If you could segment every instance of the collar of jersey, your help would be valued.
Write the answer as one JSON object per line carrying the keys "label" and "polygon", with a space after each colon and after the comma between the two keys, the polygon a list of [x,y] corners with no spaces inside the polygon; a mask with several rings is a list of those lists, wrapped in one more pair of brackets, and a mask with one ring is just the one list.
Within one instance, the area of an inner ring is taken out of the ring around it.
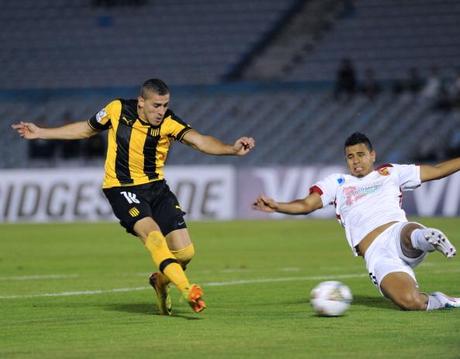
{"label": "collar of jersey", "polygon": [[353,175],[351,176],[357,179],[360,180],[360,181],[365,179],[376,171],[374,167],[374,169],[372,171],[363,177],[360,177],[354,176]]}
{"label": "collar of jersey", "polygon": [[151,125],[148,121],[143,121],[145,120],[140,119],[140,117],[137,117],[136,120],[138,120],[141,124],[145,126],[149,126],[153,128],[159,128],[163,122],[164,121],[164,117],[161,123],[159,125],[155,126]]}

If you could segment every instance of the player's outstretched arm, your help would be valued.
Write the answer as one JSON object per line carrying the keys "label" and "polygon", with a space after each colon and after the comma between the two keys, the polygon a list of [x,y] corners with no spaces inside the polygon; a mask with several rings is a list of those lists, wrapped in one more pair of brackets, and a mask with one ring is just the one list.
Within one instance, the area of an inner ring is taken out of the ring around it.
{"label": "player's outstretched arm", "polygon": [[252,208],[259,211],[271,213],[275,212],[294,215],[308,214],[314,211],[323,207],[321,198],[318,193],[313,193],[302,199],[297,199],[290,202],[278,202],[271,198],[262,195],[257,198],[253,204]]}
{"label": "player's outstretched arm", "polygon": [[12,125],[11,127],[18,132],[20,136],[26,139],[53,139],[72,140],[88,138],[98,133],[90,127],[87,121],[76,122],[59,127],[51,128],[43,128],[38,126],[33,123],[20,121],[20,122]]}
{"label": "player's outstretched arm", "polygon": [[453,159],[440,163],[436,165],[420,165],[420,173],[421,181],[424,182],[443,178],[460,170],[460,157]]}
{"label": "player's outstretched arm", "polygon": [[204,153],[212,155],[229,155],[244,156],[255,147],[255,140],[250,137],[242,137],[236,140],[233,145],[225,144],[213,136],[203,135],[195,130],[189,130],[184,136],[182,140],[184,143]]}

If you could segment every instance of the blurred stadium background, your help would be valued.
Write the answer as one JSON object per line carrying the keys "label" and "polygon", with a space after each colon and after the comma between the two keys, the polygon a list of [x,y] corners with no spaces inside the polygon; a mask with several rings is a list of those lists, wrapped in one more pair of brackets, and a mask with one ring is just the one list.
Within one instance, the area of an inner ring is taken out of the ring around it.
{"label": "blurred stadium background", "polygon": [[[282,198],[303,193],[314,178],[343,165],[342,145],[345,137],[355,130],[366,132],[373,141],[381,162],[437,161],[460,154],[460,0],[173,0],[25,0],[21,1],[1,0],[0,105],[0,175],[3,179],[0,189],[2,221],[34,219],[37,191],[13,188],[16,183],[28,183],[42,173],[39,169],[55,169],[42,178],[51,179],[71,173],[71,167],[84,176],[86,169],[103,168],[105,138],[102,134],[87,141],[60,142],[22,141],[10,128],[11,123],[26,119],[48,127],[88,118],[114,97],[136,97],[139,85],[146,79],[158,76],[170,85],[172,93],[171,108],[194,127],[229,142],[242,134],[256,137],[258,147],[251,155],[240,159],[206,156],[180,145],[173,146],[168,162],[179,174],[182,165],[199,165],[195,178],[211,176],[216,165],[231,166],[237,186],[230,202],[237,212],[214,216],[201,207],[201,214],[190,218],[228,218],[252,216],[245,209],[254,194],[261,189]],[[420,193],[434,203],[428,212],[417,197],[411,201],[417,209],[411,213],[426,215],[457,215],[460,195],[457,190],[459,180],[428,188]],[[248,169],[265,168],[265,173],[253,172],[254,183],[250,189],[239,187]],[[270,170],[279,171],[277,182],[267,180]],[[274,189],[289,187],[293,189],[273,194]],[[19,202],[16,216],[9,212]],[[259,187],[256,177],[265,179]],[[308,175],[311,168],[316,175]]]}

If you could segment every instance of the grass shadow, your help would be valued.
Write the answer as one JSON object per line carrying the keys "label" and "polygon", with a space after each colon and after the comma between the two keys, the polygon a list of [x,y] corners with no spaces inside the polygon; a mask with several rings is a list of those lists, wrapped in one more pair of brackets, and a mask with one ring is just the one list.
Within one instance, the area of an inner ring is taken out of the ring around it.
{"label": "grass shadow", "polygon": [[[140,315],[159,316],[164,317],[160,315],[156,309],[154,304],[150,303],[128,303],[126,304],[109,304],[104,306],[107,310],[114,311],[130,313],[138,314]],[[194,316],[191,314],[184,312],[180,310],[174,310],[172,315],[170,317],[176,318],[180,318],[188,320],[200,320],[204,318]]]}
{"label": "grass shadow", "polygon": [[[352,305],[359,305],[376,308],[383,309],[395,310],[399,309],[389,300],[379,296],[374,296],[354,295],[353,298]],[[304,299],[299,300],[283,301],[283,305],[298,304],[309,304],[309,301]]]}
{"label": "grass shadow", "polygon": [[374,296],[354,295],[352,305],[360,305],[382,309],[396,310],[399,308],[396,308],[394,304],[388,299],[378,296]]}

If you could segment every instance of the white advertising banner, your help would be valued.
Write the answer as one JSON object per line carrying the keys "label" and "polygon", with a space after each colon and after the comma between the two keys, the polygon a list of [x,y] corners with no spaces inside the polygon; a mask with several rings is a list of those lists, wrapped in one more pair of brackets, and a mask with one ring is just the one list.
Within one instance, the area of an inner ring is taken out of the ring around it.
{"label": "white advertising banner", "polygon": [[[283,214],[269,214],[252,211],[249,206],[257,195],[262,193],[279,201],[283,202],[305,197],[308,193],[309,187],[317,181],[334,172],[347,173],[346,167],[338,166],[310,166],[306,167],[280,167],[254,168],[238,173],[237,194],[237,218],[288,218]],[[414,191],[403,192],[403,207],[408,216],[460,216],[460,172],[440,180],[424,183]],[[335,218],[334,206],[328,206],[311,214],[308,218],[323,217]],[[288,216],[291,218],[305,218],[305,216]]]}
{"label": "white advertising banner", "polygon": [[[62,169],[53,169],[6,170],[0,171],[0,222],[38,222],[115,220],[110,205],[107,201],[101,189],[103,170],[99,168]],[[235,170],[230,166],[204,166],[176,167],[172,166],[167,169],[166,174],[169,186],[177,196],[188,220],[217,219],[232,219],[235,215]]]}
{"label": "white advertising banner", "polygon": [[235,206],[236,170],[231,166],[170,166],[165,169],[165,175],[168,184],[171,189],[176,195],[182,208],[187,213],[186,220],[213,219],[233,219],[235,216]]}
{"label": "white advertising banner", "polygon": [[[315,167],[312,166],[308,167],[273,167],[255,168],[243,171],[238,173],[238,192],[237,190],[238,202],[237,212],[239,218],[280,218],[300,219],[306,216],[295,216],[277,213],[266,213],[252,210],[251,205],[254,200],[258,195],[263,194],[276,200],[282,202],[287,202],[297,199],[306,197],[308,195],[310,186],[318,180],[327,176],[332,173],[341,172],[343,169],[337,166],[321,166]],[[314,218],[324,218],[335,217],[335,209],[330,206],[312,213],[309,217]]]}
{"label": "white advertising banner", "polygon": [[2,222],[37,222],[76,221],[81,220],[90,221],[112,219],[112,211],[101,190],[101,184],[103,173],[102,169],[81,168],[77,169],[40,169],[0,171],[0,218]]}

